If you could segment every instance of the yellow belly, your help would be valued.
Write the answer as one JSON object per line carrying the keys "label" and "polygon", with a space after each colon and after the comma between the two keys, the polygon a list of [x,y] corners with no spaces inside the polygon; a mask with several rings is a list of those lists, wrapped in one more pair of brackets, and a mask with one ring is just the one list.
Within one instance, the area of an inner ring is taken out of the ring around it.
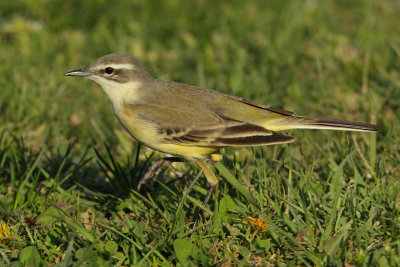
{"label": "yellow belly", "polygon": [[192,146],[187,146],[169,143],[166,143],[164,139],[159,132],[156,125],[152,123],[139,119],[137,115],[130,110],[124,110],[121,112],[115,111],[116,115],[120,122],[127,131],[137,140],[147,146],[155,150],[170,154],[181,156],[190,159],[199,159],[206,158],[210,154],[216,151],[218,149],[212,147]]}
{"label": "yellow belly", "polygon": [[154,146],[148,145],[152,148],[166,153],[182,156],[189,159],[198,159],[207,158],[209,154],[210,154],[216,151],[216,149],[214,148],[208,147],[186,146],[179,145],[173,144],[167,144],[163,143],[165,144],[157,144]]}

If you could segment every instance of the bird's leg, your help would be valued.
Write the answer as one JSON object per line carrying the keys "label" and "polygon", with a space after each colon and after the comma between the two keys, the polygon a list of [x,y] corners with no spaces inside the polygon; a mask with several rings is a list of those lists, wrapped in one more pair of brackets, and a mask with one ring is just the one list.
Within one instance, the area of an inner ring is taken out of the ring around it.
{"label": "bird's leg", "polygon": [[142,185],[146,183],[149,180],[155,180],[156,178],[163,169],[166,165],[167,166],[178,176],[182,176],[182,173],[177,170],[172,164],[174,162],[183,162],[183,159],[176,157],[168,157],[161,159],[154,162],[152,166],[150,168],[140,180],[137,186],[137,190],[139,191]]}
{"label": "bird's leg", "polygon": [[[204,200],[202,205],[204,208],[207,204],[211,196],[215,189],[218,182],[218,178],[215,175],[212,169],[207,161],[203,159],[197,159],[195,161],[202,170],[210,186],[210,187]],[[194,229],[197,225],[201,216],[201,212],[199,209],[196,213],[195,218],[194,225],[193,223],[193,227]]]}

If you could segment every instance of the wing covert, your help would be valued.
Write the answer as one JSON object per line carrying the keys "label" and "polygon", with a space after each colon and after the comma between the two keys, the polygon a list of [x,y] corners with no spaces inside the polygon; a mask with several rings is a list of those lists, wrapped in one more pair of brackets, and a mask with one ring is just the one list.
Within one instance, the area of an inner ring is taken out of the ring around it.
{"label": "wing covert", "polygon": [[173,144],[188,146],[216,147],[235,146],[254,146],[290,142],[295,139],[289,136],[271,131],[263,127],[254,124],[232,119],[206,109],[185,105],[185,108],[177,107],[163,107],[156,105],[151,105],[131,104],[130,108],[135,109],[135,113],[138,114],[139,118],[155,124],[162,142]]}

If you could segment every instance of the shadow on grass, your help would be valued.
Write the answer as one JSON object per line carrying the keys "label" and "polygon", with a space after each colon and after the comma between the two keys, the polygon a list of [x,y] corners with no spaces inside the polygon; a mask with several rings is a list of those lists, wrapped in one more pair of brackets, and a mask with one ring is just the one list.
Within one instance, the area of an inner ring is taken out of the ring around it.
{"label": "shadow on grass", "polygon": [[[177,188],[175,181],[180,178],[172,178],[165,174],[165,169],[157,176],[157,182],[143,185],[139,194],[136,190],[139,181],[151,166],[150,157],[145,160],[139,160],[140,145],[136,146],[133,161],[128,159],[124,165],[120,164],[112,150],[106,145],[99,150],[94,149],[94,156],[90,154],[92,148],[86,148],[80,153],[74,150],[74,144],[69,144],[64,152],[45,145],[40,151],[34,152],[25,146],[22,139],[10,136],[3,133],[0,137],[0,175],[1,179],[0,192],[3,196],[0,200],[0,206],[3,211],[15,211],[21,208],[26,208],[31,203],[40,202],[44,204],[40,207],[45,208],[55,202],[69,199],[70,205],[77,202],[71,199],[78,197],[75,192],[79,192],[79,197],[94,203],[97,208],[108,212],[115,211],[120,203],[127,199],[138,201],[137,195],[145,196],[154,199],[161,195],[168,199],[174,199],[181,194],[174,192],[181,189]],[[55,194],[62,195],[58,199]]]}

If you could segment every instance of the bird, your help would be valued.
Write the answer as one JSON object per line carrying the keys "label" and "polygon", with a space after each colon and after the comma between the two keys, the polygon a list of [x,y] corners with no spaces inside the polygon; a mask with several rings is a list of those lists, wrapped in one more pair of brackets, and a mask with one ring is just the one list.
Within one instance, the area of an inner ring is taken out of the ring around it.
{"label": "bird", "polygon": [[203,203],[205,207],[218,182],[211,166],[214,159],[220,159],[219,149],[225,147],[261,146],[265,145],[289,143],[295,141],[294,137],[280,132],[295,129],[320,129],[371,132],[379,131],[379,126],[371,124],[337,119],[300,116],[292,112],[257,103],[243,98],[208,89],[171,81],[162,80],[154,78],[146,68],[138,59],[126,54],[113,53],[101,57],[86,67],[67,72],[63,75],[89,78],[98,83],[111,101],[115,115],[126,131],[135,139],[151,149],[173,155],[193,163],[200,167],[209,185],[209,189]]}

